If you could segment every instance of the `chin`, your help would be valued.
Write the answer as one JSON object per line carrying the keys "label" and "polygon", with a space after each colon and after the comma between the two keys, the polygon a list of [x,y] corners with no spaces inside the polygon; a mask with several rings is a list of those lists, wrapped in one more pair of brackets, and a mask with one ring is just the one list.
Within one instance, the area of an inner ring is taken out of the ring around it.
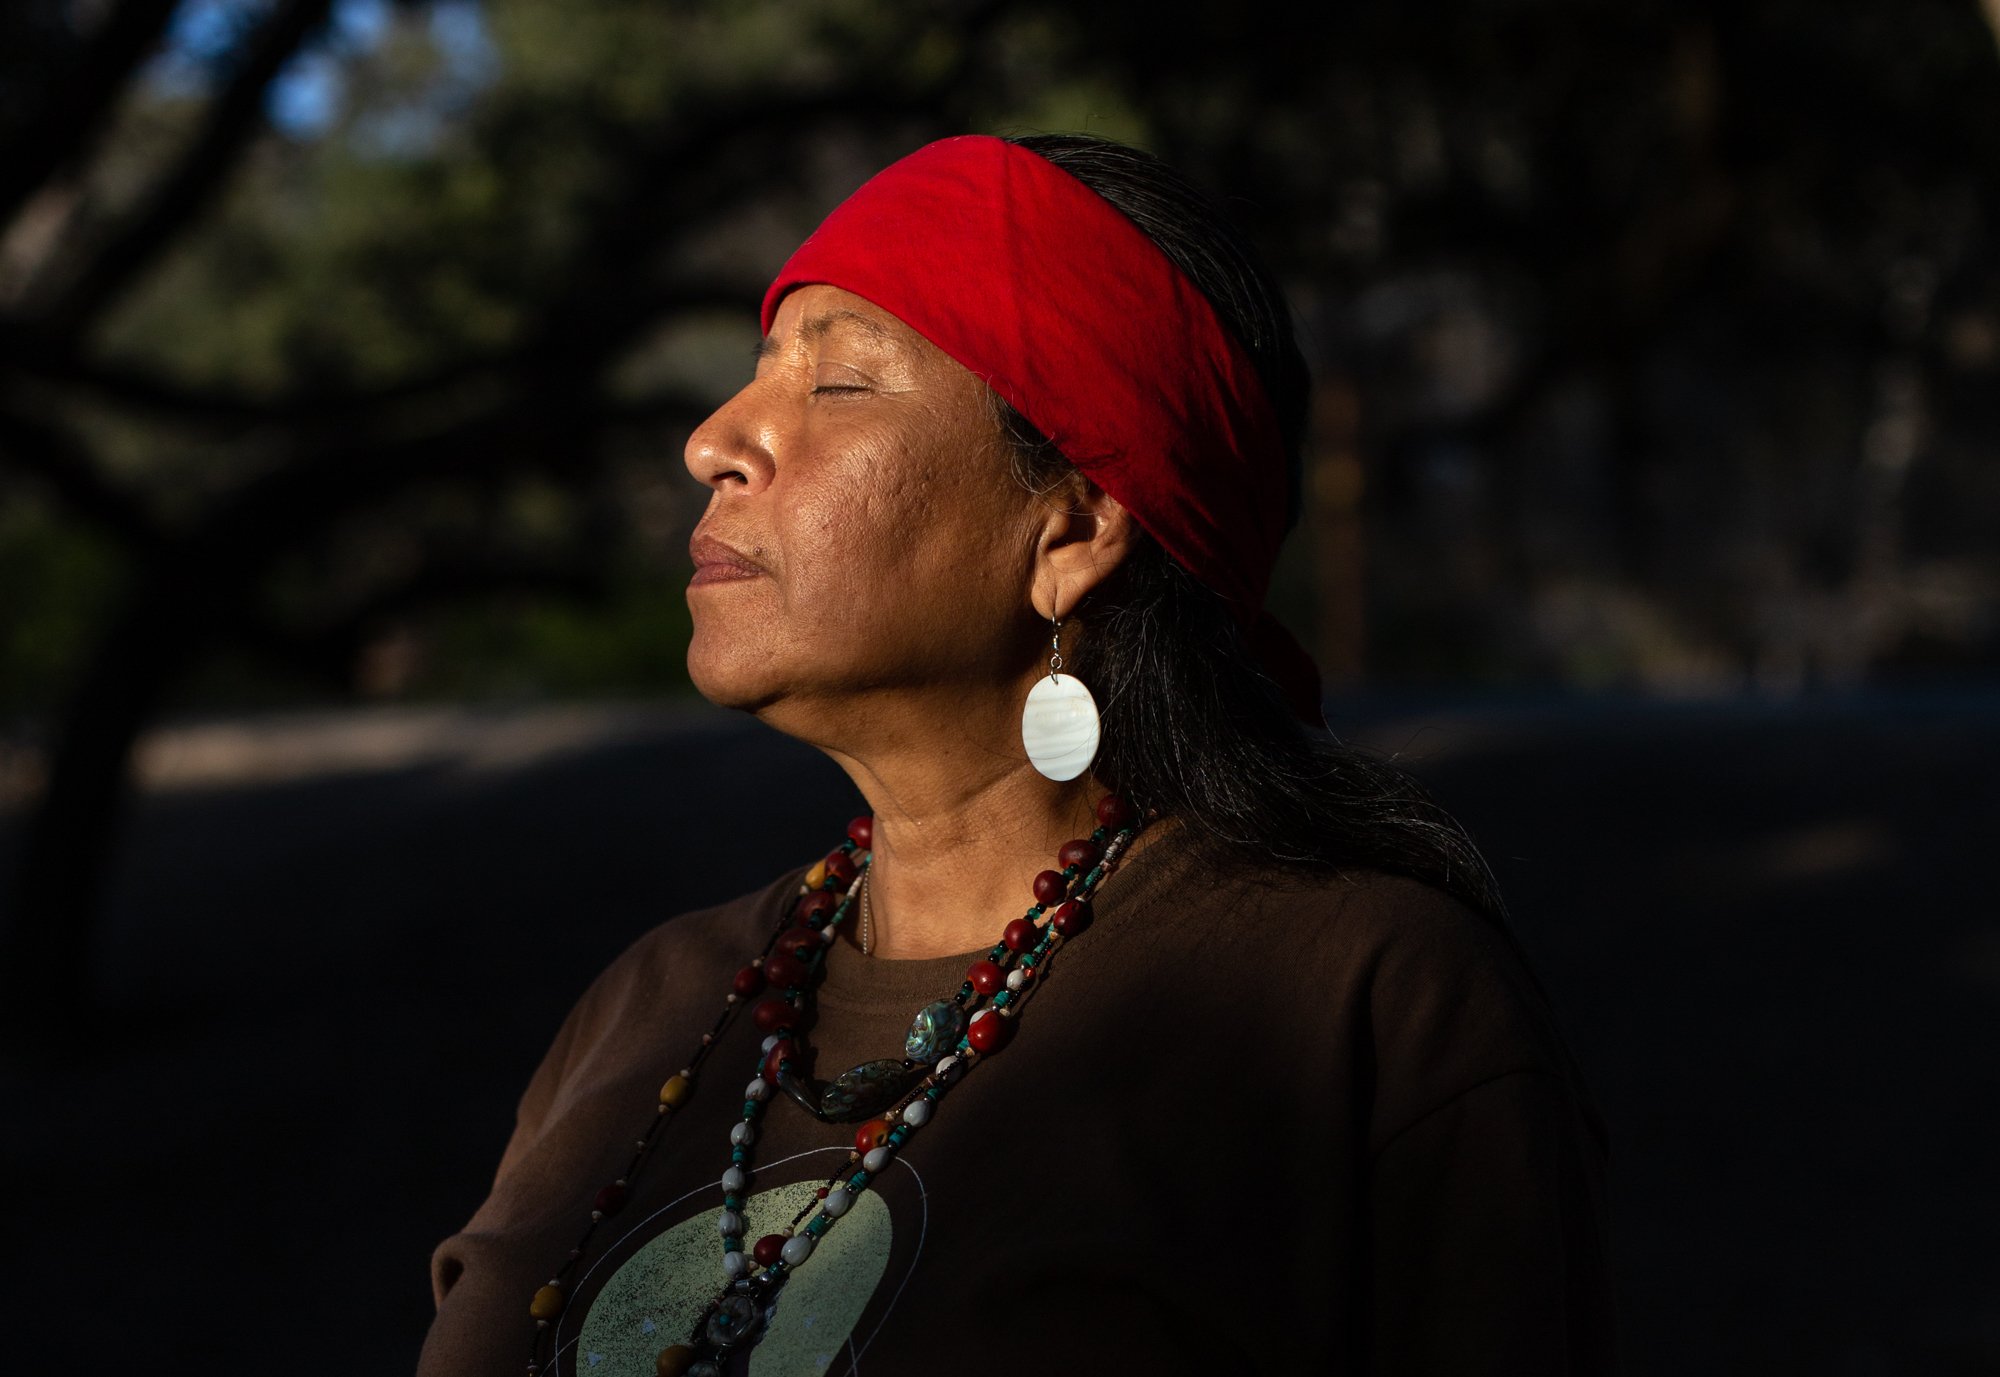
{"label": "chin", "polygon": [[705,637],[698,628],[690,643],[686,661],[690,682],[701,696],[718,707],[755,712],[780,696],[767,662],[738,641],[717,645],[713,635]]}

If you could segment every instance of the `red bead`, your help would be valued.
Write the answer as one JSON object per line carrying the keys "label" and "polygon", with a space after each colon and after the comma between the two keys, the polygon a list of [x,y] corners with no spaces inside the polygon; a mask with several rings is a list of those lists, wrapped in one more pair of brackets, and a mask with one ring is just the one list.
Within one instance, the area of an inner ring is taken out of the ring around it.
{"label": "red bead", "polygon": [[984,1054],[994,1052],[1005,1046],[1012,1034],[1014,1021],[989,1010],[982,1010],[968,1025],[966,1036],[972,1047]]}
{"label": "red bead", "polygon": [[753,1248],[753,1257],[758,1265],[769,1268],[773,1266],[780,1260],[786,1239],[780,1234],[768,1234],[758,1239]]}
{"label": "red bead", "polygon": [[816,890],[802,897],[794,909],[795,916],[802,922],[830,915],[839,904],[839,896],[827,890]]}
{"label": "red bead", "polygon": [[794,957],[808,964],[824,945],[817,930],[806,927],[789,928],[779,939],[774,950]]}
{"label": "red bead", "polygon": [[1091,916],[1089,904],[1075,901],[1068,901],[1059,906],[1053,913],[1050,921],[1060,935],[1066,938],[1075,936],[1089,926]]}
{"label": "red bead", "polygon": [[1002,941],[1009,950],[1016,952],[1024,952],[1031,948],[1038,940],[1039,930],[1034,923],[1025,918],[1019,918],[1011,921],[1003,931]]}
{"label": "red bead", "polygon": [[828,878],[840,886],[844,886],[853,880],[858,872],[856,864],[849,853],[843,849],[838,849],[828,854],[824,862]]}
{"label": "red bead", "polygon": [[992,995],[1004,984],[1005,975],[1001,968],[991,960],[979,960],[969,968],[966,978],[981,995]]}
{"label": "red bead", "polygon": [[614,1214],[622,1207],[626,1198],[626,1187],[615,1182],[603,1187],[597,1194],[594,1203],[594,1210],[608,1216]]}
{"label": "red bead", "polygon": [[1123,827],[1131,821],[1134,814],[1131,805],[1119,795],[1108,794],[1096,804],[1096,815],[1100,825],[1115,831]]}
{"label": "red bead", "polygon": [[1036,967],[1024,964],[1017,964],[1009,974],[1019,974],[1021,986],[1025,986],[1032,983],[1036,975]]}
{"label": "red bead", "polygon": [[753,1018],[759,1030],[764,1033],[772,1033],[783,1027],[791,1026],[796,1019],[796,1011],[788,1002],[774,995],[758,1002],[753,1009]]}
{"label": "red bead", "polygon": [[859,848],[868,849],[872,847],[872,816],[865,815],[854,818],[847,827],[847,835]]}
{"label": "red bead", "polygon": [[1054,904],[1061,901],[1067,890],[1067,882],[1060,872],[1052,870],[1046,870],[1038,873],[1033,882],[1033,893],[1037,902],[1044,905]]}
{"label": "red bead", "polygon": [[808,979],[809,969],[803,961],[785,950],[774,950],[764,963],[763,971],[773,986],[782,989],[802,987]]}
{"label": "red bead", "polygon": [[775,1044],[767,1055],[761,1073],[762,1078],[772,1084],[776,1083],[781,1062],[793,1058],[796,1053],[796,1044],[788,1037]]}
{"label": "red bead", "polygon": [[823,1200],[827,1198],[829,1194],[829,1188],[822,1186],[815,1191],[816,1198]]}
{"label": "red bead", "polygon": [[886,1119],[878,1118],[868,1121],[859,1127],[855,1136],[856,1151],[863,1154],[883,1145],[887,1140],[891,1127]]}
{"label": "red bead", "polygon": [[1066,843],[1061,849],[1058,856],[1058,863],[1064,867],[1076,866],[1081,870],[1086,869],[1097,860],[1101,852],[1097,844],[1089,839],[1075,839]]}
{"label": "red bead", "polygon": [[763,991],[766,981],[762,970],[754,966],[746,966],[737,972],[733,982],[733,990],[740,997],[746,999],[754,997]]}

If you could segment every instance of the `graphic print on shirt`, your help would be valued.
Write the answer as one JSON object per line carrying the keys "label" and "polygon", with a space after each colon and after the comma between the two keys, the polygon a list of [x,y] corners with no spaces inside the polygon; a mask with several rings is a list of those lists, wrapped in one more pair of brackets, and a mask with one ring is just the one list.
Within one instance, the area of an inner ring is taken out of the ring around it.
{"label": "graphic print on shirt", "polygon": [[[725,1370],[732,1377],[814,1377],[860,1371],[860,1357],[891,1311],[921,1252],[927,1218],[922,1178],[907,1160],[897,1157],[818,1243],[812,1255],[785,1283],[766,1333],[754,1346],[737,1354]],[[557,1324],[555,1373],[592,1377],[652,1377],[659,1351],[686,1338],[722,1285],[719,1189],[710,1183],[633,1220],[625,1232],[578,1280],[578,1301]],[[745,1201],[746,1244],[786,1226],[848,1154],[845,1149],[824,1147],[758,1167],[760,1185]]]}

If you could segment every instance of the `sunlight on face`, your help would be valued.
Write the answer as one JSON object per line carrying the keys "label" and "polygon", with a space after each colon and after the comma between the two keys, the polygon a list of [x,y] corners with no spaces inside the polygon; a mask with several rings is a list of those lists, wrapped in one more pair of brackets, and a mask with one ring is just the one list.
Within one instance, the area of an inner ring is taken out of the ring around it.
{"label": "sunlight on face", "polygon": [[986,692],[1018,675],[1033,657],[1035,617],[1029,598],[1037,501],[1014,481],[984,383],[894,316],[842,289],[817,284],[791,292],[781,304],[752,381],[693,432],[685,461],[712,496],[691,544],[698,569],[688,591],[694,629],[687,665],[696,688],[717,704],[755,711],[783,729],[812,740],[816,719],[885,692]]}

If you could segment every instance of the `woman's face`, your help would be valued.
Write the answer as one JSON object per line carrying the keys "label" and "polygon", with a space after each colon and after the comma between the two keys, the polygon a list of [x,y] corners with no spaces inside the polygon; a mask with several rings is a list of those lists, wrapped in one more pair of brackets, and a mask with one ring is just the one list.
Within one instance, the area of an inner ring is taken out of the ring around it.
{"label": "woman's face", "polygon": [[876,693],[918,690],[945,702],[964,692],[989,694],[1033,675],[1041,643],[1030,595],[1038,517],[1048,509],[1014,480],[983,382],[895,317],[841,288],[811,284],[784,297],[750,383],[693,431],[685,463],[712,494],[690,545],[697,571],[687,590],[694,629],[687,662],[696,689],[715,703],[757,711],[784,704],[781,724],[811,738],[813,722],[788,710],[860,703]]}

